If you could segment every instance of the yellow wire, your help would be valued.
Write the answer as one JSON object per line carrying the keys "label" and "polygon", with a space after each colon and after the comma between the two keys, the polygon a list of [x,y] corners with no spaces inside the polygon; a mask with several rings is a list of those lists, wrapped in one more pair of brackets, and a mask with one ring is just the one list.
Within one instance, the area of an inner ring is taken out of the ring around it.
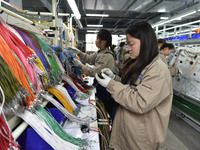
{"label": "yellow wire", "polygon": [[50,93],[54,94],[63,105],[68,112],[72,114],[73,114],[74,109],[73,108],[69,102],[67,100],[63,94],[58,90],[52,87],[49,87],[48,90]]}
{"label": "yellow wire", "polygon": [[43,64],[39,58],[37,57],[35,62],[38,67],[44,72],[45,76],[43,78],[46,85],[47,85],[49,77],[47,72]]}

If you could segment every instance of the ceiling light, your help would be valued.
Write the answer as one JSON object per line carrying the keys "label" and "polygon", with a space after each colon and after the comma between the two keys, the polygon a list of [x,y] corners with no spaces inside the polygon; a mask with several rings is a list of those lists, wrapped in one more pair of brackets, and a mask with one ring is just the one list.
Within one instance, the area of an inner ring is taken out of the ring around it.
{"label": "ceiling light", "polygon": [[165,20],[166,20],[170,17],[160,17],[160,19]]}
{"label": "ceiling light", "polygon": [[[185,26],[191,25],[192,24],[199,23],[200,21],[200,20],[196,20],[196,21],[191,22],[179,25],[173,27],[167,28],[163,30],[164,29],[157,31],[160,32],[161,32],[165,30],[165,31],[169,30],[180,27]],[[155,26],[156,26],[156,25],[155,24]]]}
{"label": "ceiling light", "polygon": [[78,9],[76,4],[75,1],[76,0],[67,0],[69,5],[70,5],[72,12],[73,10],[74,16],[78,19],[82,18],[81,17],[81,16]]}
{"label": "ceiling light", "polygon": [[152,26],[154,29],[154,27],[162,25],[170,22],[169,20],[162,22]]}
{"label": "ceiling light", "polygon": [[181,17],[182,18],[190,15],[196,13],[196,11],[191,11],[193,12],[190,12],[179,17]]}
{"label": "ceiling light", "polygon": [[109,17],[109,15],[107,14],[86,14],[86,16],[101,17]]}
{"label": "ceiling light", "polygon": [[172,19],[171,18],[170,22],[176,20],[181,20],[183,18],[179,17],[177,17]]}
{"label": "ceiling light", "polygon": [[87,25],[87,27],[103,27],[103,25]]}
{"label": "ceiling light", "polygon": [[187,13],[183,15],[181,15],[177,17],[171,19],[170,21],[179,20],[183,19],[182,18],[190,15],[196,13],[196,11],[192,11],[192,12]]}
{"label": "ceiling light", "polygon": [[[162,22],[161,20],[161,22],[156,24],[151,27],[155,28],[154,27],[162,25],[170,22],[176,20],[180,20],[182,18],[190,15],[196,13],[196,11],[192,11],[192,12],[187,13],[183,15],[177,16],[179,17],[175,17],[173,18],[172,16],[172,19]],[[173,27],[172,26],[172,28],[173,28]],[[166,29],[165,28],[165,30],[166,30]]]}
{"label": "ceiling light", "polygon": [[87,32],[97,32],[99,31],[93,30],[87,30]]}
{"label": "ceiling light", "polygon": [[82,29],[83,27],[80,20],[75,18],[75,20],[78,25],[79,29]]}

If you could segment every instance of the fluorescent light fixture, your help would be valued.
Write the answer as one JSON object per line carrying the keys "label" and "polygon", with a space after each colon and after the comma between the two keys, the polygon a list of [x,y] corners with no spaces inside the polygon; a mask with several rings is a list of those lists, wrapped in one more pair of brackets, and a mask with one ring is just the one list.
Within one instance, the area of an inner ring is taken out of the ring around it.
{"label": "fluorescent light fixture", "polygon": [[176,20],[181,20],[183,18],[179,17],[177,17],[172,19],[171,18],[170,22]]}
{"label": "fluorescent light fixture", "polygon": [[160,17],[161,20],[166,20],[170,17]]}
{"label": "fluorescent light fixture", "polygon": [[79,29],[82,29],[83,27],[80,20],[78,19],[75,18],[77,17],[74,18],[76,22],[78,25]]}
{"label": "fluorescent light fixture", "polygon": [[168,20],[163,22],[162,22],[152,26],[154,29],[154,27],[162,25],[167,23],[171,21]]}
{"label": "fluorescent light fixture", "polygon": [[86,14],[86,16],[101,17],[109,17],[109,15],[107,14]]}
{"label": "fluorescent light fixture", "polygon": [[187,13],[183,15],[181,15],[177,17],[171,19],[170,21],[179,20],[183,19],[182,18],[190,15],[196,13],[196,11],[192,11],[192,12]]}
{"label": "fluorescent light fixture", "polygon": [[[174,18],[172,17],[172,19],[163,22],[161,22],[152,26],[153,28],[157,26],[159,26],[171,22],[171,21],[178,20],[179,19],[180,20],[180,18],[182,18],[188,16],[197,12],[196,11],[193,11],[183,15],[180,15],[181,16],[175,17]],[[179,26],[185,26],[185,25],[179,25]],[[171,27],[171,28],[174,28],[174,27]],[[193,24],[191,23],[191,24]],[[190,24],[190,23],[189,23]],[[170,29],[170,28],[169,28]],[[166,29],[165,29],[166,30]]]}
{"label": "fluorescent light fixture", "polygon": [[95,30],[87,30],[87,32],[95,32],[95,33],[99,31]]}
{"label": "fluorescent light fixture", "polygon": [[103,27],[103,25],[87,25],[87,27]]}
{"label": "fluorescent light fixture", "polygon": [[190,15],[196,13],[196,11],[191,11],[193,12],[190,12],[179,17],[181,17],[182,18]]}
{"label": "fluorescent light fixture", "polygon": [[78,19],[82,18],[81,17],[81,16],[78,9],[77,4],[76,6],[75,0],[67,0],[69,5],[70,5],[72,12],[73,10],[74,16]]}

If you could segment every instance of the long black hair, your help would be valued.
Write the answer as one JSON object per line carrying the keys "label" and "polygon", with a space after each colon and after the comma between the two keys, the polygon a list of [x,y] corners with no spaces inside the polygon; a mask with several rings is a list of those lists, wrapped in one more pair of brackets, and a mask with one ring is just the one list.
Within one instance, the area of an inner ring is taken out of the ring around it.
{"label": "long black hair", "polygon": [[134,60],[130,58],[126,61],[121,71],[122,77],[122,83],[127,83],[129,80],[131,84],[135,83],[142,71],[158,54],[159,53],[158,48],[157,39],[154,31],[149,23],[145,21],[141,21],[134,24],[129,27],[126,32],[126,36],[128,33],[129,35],[138,39],[141,41],[140,52],[139,57]]}
{"label": "long black hair", "polygon": [[113,52],[112,43],[112,37],[111,33],[107,30],[105,29],[101,29],[98,33],[97,35],[99,39],[107,41],[106,42],[106,47],[110,47],[110,48]]}

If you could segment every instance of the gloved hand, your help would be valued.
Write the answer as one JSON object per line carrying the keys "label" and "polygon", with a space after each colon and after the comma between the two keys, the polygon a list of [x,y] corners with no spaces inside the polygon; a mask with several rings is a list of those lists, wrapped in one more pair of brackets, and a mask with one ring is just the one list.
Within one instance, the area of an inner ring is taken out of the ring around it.
{"label": "gloved hand", "polygon": [[115,77],[114,73],[108,68],[105,68],[100,71],[105,74],[111,78],[112,79],[116,78]]}
{"label": "gloved hand", "polygon": [[78,54],[80,51],[80,50],[74,47],[69,46],[67,49],[71,51],[73,53],[74,53]]}
{"label": "gloved hand", "polygon": [[78,67],[82,64],[78,59],[74,58],[73,61],[74,66],[77,66]]}
{"label": "gloved hand", "polygon": [[96,79],[99,84],[106,88],[111,79],[110,77],[103,73],[101,73],[101,74],[103,78],[103,79],[100,78],[96,72],[95,77]]}

